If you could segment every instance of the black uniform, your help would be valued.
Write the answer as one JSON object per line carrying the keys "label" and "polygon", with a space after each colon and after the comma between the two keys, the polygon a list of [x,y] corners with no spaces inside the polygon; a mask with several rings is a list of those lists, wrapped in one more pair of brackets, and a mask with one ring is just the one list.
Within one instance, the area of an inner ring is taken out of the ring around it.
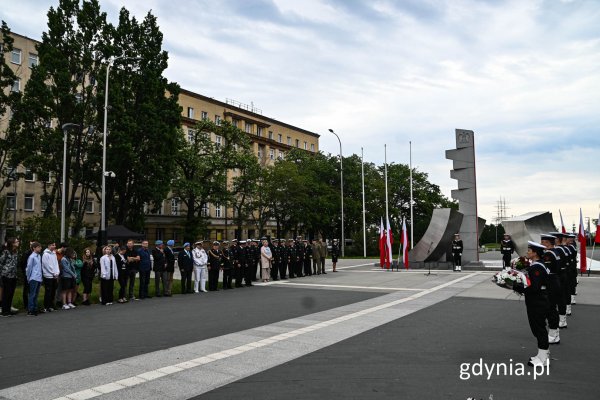
{"label": "black uniform", "polygon": [[155,297],[161,297],[160,285],[162,281],[162,294],[166,294],[166,278],[167,280],[166,271],[166,258],[164,252],[157,248],[152,249],[153,265],[153,269],[155,276]]}
{"label": "black uniform", "polygon": [[125,256],[118,253],[114,256],[115,258],[117,268],[119,285],[119,292],[118,299],[120,300],[125,298],[126,294],[126,288],[128,284],[127,262]]}
{"label": "black uniform", "polygon": [[208,252],[208,291],[218,291],[218,280],[221,267],[221,250],[212,248]]}
{"label": "black uniform", "polygon": [[286,247],[286,258],[287,262],[288,274],[289,278],[295,278],[296,276],[295,268],[296,264],[296,249],[293,243]]}
{"label": "black uniform", "polygon": [[307,275],[312,275],[312,268],[311,270],[313,254],[312,253],[312,247],[310,244],[306,244],[304,248],[304,274]]}
{"label": "black uniform", "polygon": [[296,276],[301,277],[305,276],[304,275],[303,271],[304,263],[304,246],[302,242],[298,240],[295,247],[296,251],[296,269],[295,267]]}
{"label": "black uniform", "polygon": [[571,303],[569,287],[569,283],[568,270],[570,262],[570,251],[567,247],[562,245],[559,245],[554,247],[559,252],[561,260],[559,274],[560,287],[562,300],[562,306],[564,306],[564,312],[560,313],[561,309],[560,307],[558,312],[562,315],[566,315],[566,305],[570,305]]}
{"label": "black uniform", "polygon": [[272,255],[273,255],[271,272],[271,277],[274,281],[278,280],[279,271],[280,269],[281,253],[279,243],[277,242],[277,243],[272,245],[271,247]]}
{"label": "black uniform", "polygon": [[245,284],[245,286],[253,286],[252,283],[253,278],[252,275],[252,269],[250,265],[252,262],[252,253],[251,249],[247,246],[239,248],[239,259]]}
{"label": "black uniform", "polygon": [[338,262],[339,252],[339,248],[337,244],[337,243],[334,242],[332,245],[331,255],[332,263],[336,263]]}
{"label": "black uniform", "polygon": [[567,269],[567,273],[569,289],[568,291],[571,296],[578,294],[576,289],[577,285],[577,249],[575,243],[567,245],[571,252],[571,259],[569,265]]}
{"label": "black uniform", "polygon": [[224,247],[221,253],[221,259],[223,271],[223,289],[233,289],[232,282],[233,278],[232,269],[232,263],[231,252],[228,247]]}
{"label": "black uniform", "polygon": [[514,242],[510,239],[506,239],[508,240],[502,240],[500,244],[500,246],[502,257],[503,263],[503,267],[508,268],[512,265],[510,265],[512,254],[514,253],[515,249]]}
{"label": "black uniform", "polygon": [[563,316],[566,312],[566,306],[562,298],[559,275],[561,261],[557,249],[553,248],[545,251],[542,258],[543,263],[548,271],[548,283],[547,288],[549,303],[550,303],[547,315],[548,325],[550,329],[558,329],[559,321],[559,313]]}
{"label": "black uniform", "polygon": [[452,252],[455,269],[462,266],[463,241],[460,239],[456,240],[456,239],[452,241]]}
{"label": "black uniform", "polygon": [[530,280],[530,284],[527,288],[523,289],[516,287],[516,291],[520,292],[525,294],[525,302],[527,310],[527,314],[530,327],[533,334],[537,339],[538,349],[549,350],[549,341],[545,321],[549,306],[549,301],[547,293],[548,277],[547,271],[544,265],[538,261],[534,261],[526,270],[527,274]]}
{"label": "black uniform", "polygon": [[187,251],[184,249],[178,253],[178,265],[180,270],[181,276],[181,286],[182,294],[193,293],[191,285],[192,281],[193,262],[192,255],[191,251]]}

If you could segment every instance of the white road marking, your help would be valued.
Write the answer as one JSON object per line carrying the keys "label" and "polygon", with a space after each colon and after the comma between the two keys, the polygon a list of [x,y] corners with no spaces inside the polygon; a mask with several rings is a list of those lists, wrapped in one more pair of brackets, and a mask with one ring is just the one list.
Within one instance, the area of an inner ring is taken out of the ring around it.
{"label": "white road marking", "polygon": [[[348,314],[342,316],[294,330],[240,346],[233,349],[225,350],[202,357],[185,362],[187,368],[196,368],[192,364],[198,366],[210,363],[217,360],[234,356],[261,347],[322,328],[401,304],[421,297],[477,275],[480,273],[475,272],[431,288],[421,290],[411,296]],[[97,397],[109,392],[114,392],[129,387],[135,386],[162,377],[186,370],[180,363],[141,373],[132,377],[86,389],[54,399],[55,400],[85,400]]]}
{"label": "white road marking", "polygon": [[329,284],[307,283],[294,282],[284,281],[278,281],[273,284],[291,285],[296,286],[307,286],[337,288],[362,289],[386,290],[389,291],[420,291],[425,290],[422,288],[406,288],[388,287],[366,286],[344,285]]}

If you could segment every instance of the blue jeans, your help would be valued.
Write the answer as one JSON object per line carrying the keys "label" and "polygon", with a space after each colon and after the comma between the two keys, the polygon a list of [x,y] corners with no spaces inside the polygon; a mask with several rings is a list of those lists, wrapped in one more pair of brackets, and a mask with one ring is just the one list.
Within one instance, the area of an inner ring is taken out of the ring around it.
{"label": "blue jeans", "polygon": [[40,289],[42,282],[34,281],[36,280],[32,280],[29,282],[28,312],[33,312],[37,311],[37,300]]}
{"label": "blue jeans", "polygon": [[146,271],[140,271],[139,280],[139,296],[137,296],[141,299],[148,297],[148,288],[150,280],[150,276],[151,272],[150,270]]}

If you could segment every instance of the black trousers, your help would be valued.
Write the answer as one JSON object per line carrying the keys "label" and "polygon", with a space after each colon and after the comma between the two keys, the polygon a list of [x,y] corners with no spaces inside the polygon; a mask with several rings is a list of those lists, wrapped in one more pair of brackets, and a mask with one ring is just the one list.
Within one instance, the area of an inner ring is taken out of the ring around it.
{"label": "black trousers", "polygon": [[224,268],[223,271],[223,289],[232,289],[233,273],[232,268]]}
{"label": "black trousers", "polygon": [[304,263],[303,259],[299,259],[301,260],[296,261],[295,266],[295,270],[296,276],[303,276],[303,267]]}
{"label": "black trousers", "polygon": [[3,289],[1,302],[2,306],[2,314],[7,315],[11,313],[11,308],[14,295],[17,283],[17,278],[12,278],[2,277],[2,281]]}
{"label": "black trousers", "polygon": [[277,261],[273,261],[271,271],[271,278],[272,280],[276,280],[278,279],[279,269],[279,262]]}
{"label": "black trousers", "polygon": [[57,287],[57,278],[45,278],[44,276],[43,281],[45,294],[44,292],[44,308],[48,309],[49,308],[54,308],[56,291]]}
{"label": "black trousers", "polygon": [[128,295],[129,299],[134,297],[134,285],[135,287],[136,274],[139,272],[136,270],[129,270],[128,273],[129,276],[128,281],[129,279]]}
{"label": "black trousers", "polygon": [[506,253],[502,255],[503,263],[503,267],[510,267],[511,261],[511,254],[507,253]]}
{"label": "black trousers", "polygon": [[102,300],[101,304],[105,305],[107,303],[112,303],[114,299],[113,291],[114,289],[114,280],[110,279],[101,279],[100,283],[101,287],[101,294]]}
{"label": "black trousers", "polygon": [[565,271],[559,274],[559,276],[563,301],[565,305],[565,312],[566,310],[566,305],[571,305],[571,297],[570,293],[569,280],[568,273],[569,272]]}
{"label": "black trousers", "polygon": [[461,253],[453,253],[454,265],[457,266],[462,266],[462,258],[460,254]]}
{"label": "black trousers", "polygon": [[248,286],[252,286],[252,281],[255,279],[256,275],[255,271],[253,276],[252,272],[253,274],[253,270],[252,266],[245,266],[247,267],[242,267],[243,269],[245,285]]}
{"label": "black trousers", "polygon": [[244,274],[243,268],[240,266],[236,266],[235,268],[234,266],[235,283],[235,287],[239,287],[238,288],[243,286]]}
{"label": "black trousers", "polygon": [[252,280],[256,281],[258,279],[257,277],[258,265],[258,261],[253,261],[251,264],[251,272]]}
{"label": "black trousers", "polygon": [[312,264],[312,260],[308,258],[307,257],[304,261],[304,274],[307,275],[312,275],[311,264]]}
{"label": "black trousers", "polygon": [[290,278],[294,278],[296,276],[295,271],[295,261],[290,261],[287,263],[288,275]]}
{"label": "black trousers", "polygon": [[192,291],[192,286],[191,288],[192,280],[192,270],[188,271],[181,269],[180,268],[181,278],[181,286],[182,294],[191,293]]}
{"label": "black trousers", "polygon": [[118,273],[118,279],[120,288],[119,289],[119,296],[118,294],[119,299],[125,298],[125,295],[128,284],[128,280],[129,276],[126,270],[119,270]]}
{"label": "black trousers", "polygon": [[528,320],[530,328],[537,341],[537,345],[539,349],[546,350],[549,348],[548,333],[546,329],[545,322],[546,316],[548,312],[549,304],[548,297],[543,294],[536,294],[530,295],[526,294],[525,298]]}
{"label": "black trousers", "polygon": [[211,291],[217,291],[218,289],[219,268],[217,267],[213,267],[209,269],[208,274],[208,290]]}
{"label": "black trousers", "polygon": [[567,270],[568,281],[569,289],[569,294],[571,295],[575,295],[576,293],[577,279],[577,271],[576,267]]}
{"label": "black trousers", "polygon": [[148,297],[148,293],[150,278],[151,272],[152,271],[149,270],[145,271],[140,271],[139,286],[139,299],[143,299]]}
{"label": "black trousers", "polygon": [[559,278],[557,274],[550,274],[548,282],[548,294],[549,306],[546,317],[548,321],[548,325],[550,329],[557,329],[559,322],[559,314],[564,315],[566,312],[566,306],[562,297],[562,295]]}
{"label": "black trousers", "polygon": [[282,261],[279,261],[278,264],[279,271],[279,275],[280,279],[282,279],[286,278],[286,263]]}

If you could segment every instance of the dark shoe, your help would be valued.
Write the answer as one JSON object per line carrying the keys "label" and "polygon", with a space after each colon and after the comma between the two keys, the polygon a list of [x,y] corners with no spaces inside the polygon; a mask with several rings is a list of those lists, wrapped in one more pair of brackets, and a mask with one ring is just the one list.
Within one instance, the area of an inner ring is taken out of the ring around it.
{"label": "dark shoe", "polygon": [[36,316],[38,315],[37,312],[27,312],[27,316],[33,316],[31,317]]}
{"label": "dark shoe", "polygon": [[13,314],[9,313],[4,313],[0,314],[1,317],[12,317]]}
{"label": "dark shoe", "polygon": [[324,274],[328,274],[325,272],[321,273]]}
{"label": "dark shoe", "polygon": [[159,294],[155,296],[159,298],[163,296]]}

